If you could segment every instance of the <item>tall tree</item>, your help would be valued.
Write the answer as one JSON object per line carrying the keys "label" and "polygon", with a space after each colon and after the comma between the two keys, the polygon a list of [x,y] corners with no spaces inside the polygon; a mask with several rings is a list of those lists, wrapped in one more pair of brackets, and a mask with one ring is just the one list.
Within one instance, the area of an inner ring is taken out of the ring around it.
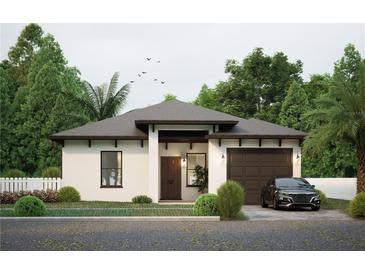
{"label": "tall tree", "polygon": [[59,45],[51,35],[46,35],[42,40],[40,49],[33,56],[27,77],[25,101],[21,106],[21,111],[17,113],[16,118],[17,123],[16,134],[18,145],[14,151],[16,158],[16,167],[21,169],[31,174],[51,165],[60,165],[60,147],[52,143],[48,140],[50,134],[57,132],[60,129],[66,129],[84,124],[88,120],[82,108],[77,102],[67,99],[66,92],[74,94],[81,94],[83,87],[78,75],[77,69],[69,68]]}
{"label": "tall tree", "polygon": [[322,150],[326,148],[336,140],[350,145],[356,150],[357,160],[357,192],[365,191],[365,65],[362,61],[359,53],[352,44],[345,48],[344,56],[336,63],[330,91],[328,95],[322,96],[317,100],[318,108],[307,113],[305,118],[313,124],[321,125],[312,130],[305,142],[304,150],[310,153],[317,154]]}
{"label": "tall tree", "polygon": [[289,87],[290,83],[294,80],[301,82],[302,63],[299,60],[294,63],[289,62],[288,57],[282,52],[277,53],[272,56],[265,55],[262,48],[257,48],[241,62],[234,60],[228,60],[226,63],[225,72],[229,74],[228,80],[219,82],[213,90],[208,92],[202,89],[203,93],[196,100],[196,104],[204,104],[203,96],[209,95],[209,107],[231,114],[245,118],[250,118],[254,116],[272,122],[278,122],[279,113],[281,108],[281,104],[285,96],[285,92]]}
{"label": "tall tree", "polygon": [[280,113],[279,117],[281,125],[282,125],[300,130],[304,130],[307,128],[303,120],[302,122],[302,115],[309,110],[309,104],[308,97],[305,90],[302,87],[297,81],[293,81],[293,82],[290,86],[286,96],[282,104]]}
{"label": "tall tree", "polygon": [[127,96],[129,92],[129,85],[127,84],[123,85],[118,91],[117,89],[119,77],[119,73],[117,71],[112,77],[109,86],[105,83],[99,86],[94,87],[89,83],[85,81],[84,84],[86,89],[86,93],[80,96],[75,97],[81,104],[88,113],[92,121],[97,121],[112,117],[118,114],[118,113],[124,105],[126,101]]}

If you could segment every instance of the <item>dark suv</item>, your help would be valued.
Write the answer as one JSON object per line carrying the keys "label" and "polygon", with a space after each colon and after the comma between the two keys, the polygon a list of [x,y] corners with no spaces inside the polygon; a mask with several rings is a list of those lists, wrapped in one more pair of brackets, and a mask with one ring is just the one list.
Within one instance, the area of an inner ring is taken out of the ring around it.
{"label": "dark suv", "polygon": [[268,204],[272,204],[274,209],[278,209],[281,207],[285,208],[300,207],[310,207],[314,210],[320,210],[320,197],[318,193],[314,189],[314,185],[310,185],[305,179],[301,178],[272,178],[264,186],[261,191],[261,207],[268,207]]}

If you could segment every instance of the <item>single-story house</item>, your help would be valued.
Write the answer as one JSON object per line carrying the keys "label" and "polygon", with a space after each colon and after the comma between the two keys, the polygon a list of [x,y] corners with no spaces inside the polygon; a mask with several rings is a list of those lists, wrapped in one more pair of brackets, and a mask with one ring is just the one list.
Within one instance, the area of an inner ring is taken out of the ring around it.
{"label": "single-story house", "polygon": [[63,184],[75,187],[80,193],[83,200],[129,201],[136,195],[148,195],[155,202],[164,201],[194,201],[199,194],[193,171],[196,165],[200,165],[208,169],[208,193],[216,193],[220,185],[228,179],[236,180],[246,189],[246,204],[258,204],[261,186],[272,176],[301,176],[301,143],[306,133],[256,119],[244,119],[176,100],[172,100],[143,108],[130,111],[125,114],[54,134],[50,138],[62,144],[62,172]]}

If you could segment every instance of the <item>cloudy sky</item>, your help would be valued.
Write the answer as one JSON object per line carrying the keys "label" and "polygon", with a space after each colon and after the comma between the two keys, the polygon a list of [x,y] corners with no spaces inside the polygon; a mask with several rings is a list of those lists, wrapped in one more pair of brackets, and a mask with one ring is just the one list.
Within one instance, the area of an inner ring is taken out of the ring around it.
{"label": "cloudy sky", "polygon": [[[310,74],[332,72],[334,62],[340,58],[347,43],[353,43],[361,53],[365,57],[365,24],[41,24],[44,31],[53,34],[61,46],[70,65],[75,66],[80,70],[82,79],[86,80],[95,85],[109,81],[114,72],[119,71],[121,84],[134,80],[126,107],[122,112],[160,102],[166,93],[173,93],[180,99],[184,101],[191,101],[196,97],[203,83],[213,86],[220,80],[224,80],[228,76],[223,72],[226,59],[234,59],[241,60],[256,47],[262,47],[267,54],[272,54],[278,51],[282,51],[289,56],[290,61],[300,59],[304,64],[303,78],[308,79]],[[2,24],[0,31],[1,59],[6,58],[9,47],[13,45],[24,24]],[[138,74],[143,71],[148,72],[139,79]],[[148,63],[147,57],[153,58]],[[153,81],[156,77],[160,81]],[[165,80],[165,84],[160,83]]]}

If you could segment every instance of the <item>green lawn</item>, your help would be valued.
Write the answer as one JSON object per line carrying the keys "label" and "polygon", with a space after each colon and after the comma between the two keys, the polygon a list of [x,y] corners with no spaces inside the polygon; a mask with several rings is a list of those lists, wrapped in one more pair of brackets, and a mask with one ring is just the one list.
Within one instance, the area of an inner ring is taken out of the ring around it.
{"label": "green lawn", "polygon": [[[151,203],[153,204],[136,204],[128,202],[116,202],[86,201],[80,201],[82,202],[64,203],[44,203],[47,209],[46,216],[192,216],[192,209],[193,205],[185,204],[180,204],[172,205]],[[15,216],[14,211],[14,204],[0,204],[0,216],[7,217]]]}
{"label": "green lawn", "polygon": [[[45,203],[46,208],[106,208],[120,209],[133,208],[175,208],[173,209],[180,208],[188,208],[186,209],[192,208],[193,205],[189,204],[173,204],[175,205],[153,203],[149,204],[137,204],[129,202],[121,202],[87,201],[80,201],[82,202],[62,203]],[[0,208],[13,208],[15,204],[0,204]]]}
{"label": "green lawn", "polygon": [[328,198],[326,203],[322,203],[321,206],[322,209],[337,209],[342,210],[347,212],[347,209],[349,205],[350,201],[346,200],[336,199],[332,198]]}
{"label": "green lawn", "polygon": [[[45,216],[192,216],[192,209],[190,208],[154,208],[137,208],[105,209],[101,209],[94,208],[92,209],[47,209]],[[13,209],[0,209],[0,216],[5,217],[11,217],[15,216]]]}

